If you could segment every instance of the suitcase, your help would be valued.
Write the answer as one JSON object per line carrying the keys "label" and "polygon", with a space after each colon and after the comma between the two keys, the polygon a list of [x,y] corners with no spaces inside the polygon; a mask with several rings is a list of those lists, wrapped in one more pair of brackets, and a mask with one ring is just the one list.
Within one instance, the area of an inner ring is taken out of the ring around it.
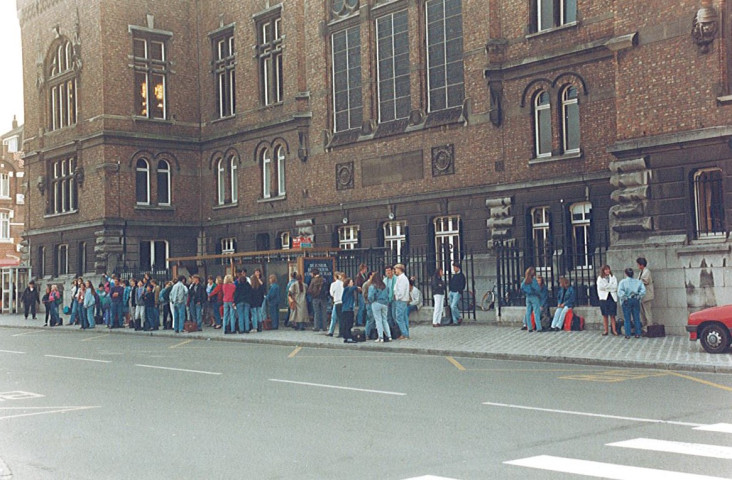
{"label": "suitcase", "polygon": [[360,327],[353,327],[351,330],[351,338],[357,342],[363,342],[366,340],[364,328]]}
{"label": "suitcase", "polygon": [[272,328],[272,322],[270,318],[267,318],[262,321],[262,329],[265,330],[271,330]]}
{"label": "suitcase", "polygon": [[184,323],[184,331],[189,333],[192,332],[197,332],[198,328],[196,322],[191,321],[187,321],[185,322]]}
{"label": "suitcase", "polygon": [[656,338],[665,337],[665,325],[648,325],[646,332],[646,337],[651,338]]}

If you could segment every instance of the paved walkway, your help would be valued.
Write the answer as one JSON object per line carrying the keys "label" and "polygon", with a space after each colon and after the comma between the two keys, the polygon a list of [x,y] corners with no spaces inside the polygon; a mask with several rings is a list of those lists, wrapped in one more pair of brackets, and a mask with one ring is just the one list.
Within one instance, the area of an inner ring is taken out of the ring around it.
{"label": "paved walkway", "polygon": [[[308,330],[300,332],[288,328],[242,335],[223,335],[222,331],[206,327],[202,332],[176,334],[170,331],[138,332],[128,329],[108,330],[102,326],[97,326],[95,331],[131,335],[145,335],[258,343],[310,347],[355,349],[422,354],[579,364],[705,372],[732,373],[732,353],[714,355],[706,353],[697,342],[690,342],[686,336],[668,336],[664,338],[640,339],[609,336],[602,337],[599,331],[530,333],[513,326],[498,325],[493,322],[468,320],[460,327],[432,328],[428,323],[410,326],[411,339],[377,344],[372,341],[356,344],[344,344],[341,340]],[[0,327],[45,328],[42,320],[24,320],[22,315],[4,314],[0,316]],[[77,326],[60,326],[49,330],[68,333],[81,332]]]}

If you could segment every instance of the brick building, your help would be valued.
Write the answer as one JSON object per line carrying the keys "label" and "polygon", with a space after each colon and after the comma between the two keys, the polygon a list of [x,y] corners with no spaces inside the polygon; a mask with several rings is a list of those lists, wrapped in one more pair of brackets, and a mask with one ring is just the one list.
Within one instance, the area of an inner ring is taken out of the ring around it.
{"label": "brick building", "polygon": [[166,258],[198,254],[291,248],[294,237],[308,233],[316,246],[418,248],[434,253],[447,244],[457,257],[474,251],[482,291],[496,275],[495,242],[521,247],[523,263],[550,270],[594,272],[601,257],[619,272],[641,253],[647,257],[658,281],[656,305],[673,324],[681,325],[688,309],[732,298],[731,279],[720,267],[731,259],[727,235],[732,98],[730,2],[699,0],[608,0],[314,0],[186,1],[16,0],[23,39],[27,136],[25,140],[29,216],[26,227],[29,260],[39,277],[166,266]]}
{"label": "brick building", "polygon": [[25,218],[24,163],[20,149],[23,139],[23,129],[14,117],[11,130],[1,135],[2,143],[2,156],[0,160],[0,267],[10,267],[19,265],[21,256],[20,247]]}

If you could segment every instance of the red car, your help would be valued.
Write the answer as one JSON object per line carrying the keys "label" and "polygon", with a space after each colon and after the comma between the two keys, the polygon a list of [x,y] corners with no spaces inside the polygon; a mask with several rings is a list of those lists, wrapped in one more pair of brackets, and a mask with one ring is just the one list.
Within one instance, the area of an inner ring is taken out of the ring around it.
{"label": "red car", "polygon": [[710,353],[722,353],[728,350],[732,337],[730,333],[732,330],[732,305],[727,305],[723,306],[709,308],[690,314],[688,320],[686,327],[687,332],[689,332],[691,341],[699,339],[704,349]]}

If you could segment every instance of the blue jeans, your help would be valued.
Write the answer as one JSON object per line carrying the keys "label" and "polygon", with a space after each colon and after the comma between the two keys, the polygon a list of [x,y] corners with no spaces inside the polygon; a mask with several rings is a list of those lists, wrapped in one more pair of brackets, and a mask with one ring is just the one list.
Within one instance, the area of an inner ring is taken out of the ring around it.
{"label": "blue jeans", "polygon": [[387,338],[387,339],[391,339],[391,331],[387,319],[388,306],[384,304],[376,302],[370,305],[372,313],[374,323],[375,323],[379,338],[383,339],[385,333]]}
{"label": "blue jeans", "polygon": [[224,317],[223,321],[224,327],[224,334],[228,327],[232,333],[236,331],[236,328],[234,312],[234,306],[233,302],[224,302]]}
{"label": "blue jeans", "polygon": [[94,310],[95,310],[93,306],[86,309],[85,310],[86,316],[87,318],[86,323],[87,321],[87,328],[95,328]]}
{"label": "blue jeans", "polygon": [[202,304],[198,303],[194,303],[188,308],[190,308],[192,320],[196,322],[199,331],[201,330],[203,321],[202,314]]}
{"label": "blue jeans", "polygon": [[121,316],[122,306],[122,302],[111,302],[111,317],[112,327],[120,327],[123,325],[124,321]]}
{"label": "blue jeans", "polygon": [[81,322],[79,316],[78,317],[79,311],[79,306],[78,302],[74,299],[71,303],[71,308],[70,319],[69,323],[72,324],[76,323],[78,320],[80,324]]}
{"label": "blue jeans", "polygon": [[407,302],[395,300],[394,302],[395,308],[395,320],[404,337],[409,338],[408,304]]}
{"label": "blue jeans", "polygon": [[272,324],[272,329],[278,329],[279,325],[279,306],[277,305],[271,305],[268,301],[268,311]]}
{"label": "blue jeans", "polygon": [[[558,307],[555,312],[551,325],[552,328],[558,328],[562,329],[564,324],[565,319],[567,312],[571,307],[565,306],[563,307]],[[539,322],[537,319],[537,323]]]}
{"label": "blue jeans", "polygon": [[312,302],[314,321],[314,330],[320,330],[324,329],[324,325],[327,317],[327,307],[328,301],[324,299],[314,298]]}
{"label": "blue jeans", "polygon": [[452,319],[452,324],[457,324],[460,318],[460,313],[459,306],[461,298],[461,292],[449,292],[448,299],[451,311]]}
{"label": "blue jeans", "polygon": [[[340,320],[342,309],[342,303],[333,305],[331,317],[331,321],[328,332],[330,335],[334,334],[335,328],[336,323],[340,324]],[[343,332],[339,332],[339,336],[343,336]]]}
{"label": "blue jeans", "polygon": [[541,316],[541,312],[540,299],[534,296],[526,296],[526,311],[524,320],[524,324],[527,325],[528,329],[532,331],[531,320],[531,314],[533,310],[536,326],[536,330],[541,331],[542,329],[540,320]]}
{"label": "blue jeans", "polygon": [[186,306],[184,302],[179,304],[172,304],[173,318],[173,328],[175,332],[183,332],[184,323],[186,318]]}
{"label": "blue jeans", "polygon": [[640,336],[641,332],[640,301],[636,298],[629,298],[622,302],[622,307],[624,318],[625,335],[630,337],[631,327],[631,316],[634,320],[635,336]]}
{"label": "blue jeans", "polygon": [[251,307],[251,321],[252,329],[257,329],[258,331],[261,327],[260,323],[261,321],[261,316],[262,308],[261,306],[259,307]]}
{"label": "blue jeans", "polygon": [[238,327],[240,332],[249,332],[250,328],[250,320],[251,308],[249,303],[239,303],[235,305],[238,318]]}
{"label": "blue jeans", "polygon": [[144,329],[148,330],[152,330],[153,326],[155,310],[154,306],[147,306],[146,305],[145,310]]}
{"label": "blue jeans", "polygon": [[372,304],[365,304],[364,308],[366,317],[365,332],[366,339],[370,338],[371,331],[376,327],[376,325],[373,311]]}
{"label": "blue jeans", "polygon": [[368,315],[368,310],[365,306],[365,302],[362,294],[358,293],[358,307],[357,320],[356,322],[358,326],[364,325],[365,319]]}
{"label": "blue jeans", "polygon": [[220,325],[222,324],[222,320],[220,310],[220,306],[219,302],[215,301],[212,301],[211,304],[216,325]]}

